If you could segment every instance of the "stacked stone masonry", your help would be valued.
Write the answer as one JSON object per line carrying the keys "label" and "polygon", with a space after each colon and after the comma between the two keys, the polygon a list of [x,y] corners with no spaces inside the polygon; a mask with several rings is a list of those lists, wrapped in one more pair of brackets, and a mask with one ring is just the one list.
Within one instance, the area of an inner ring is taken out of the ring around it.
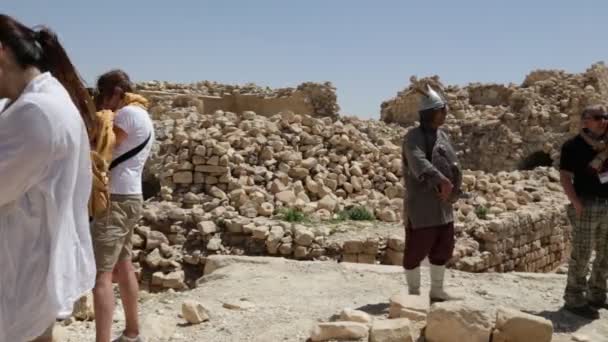
{"label": "stacked stone masonry", "polygon": [[532,168],[538,165],[557,165],[561,144],[574,133],[578,131],[579,119],[583,108],[589,104],[608,104],[608,68],[601,62],[593,65],[582,74],[570,74],[556,70],[540,70],[531,72],[521,85],[481,84],[476,83],[465,86],[443,86],[437,76],[420,80],[412,78],[412,85],[400,92],[393,98],[384,102],[381,106],[381,120],[388,123],[396,123],[406,126],[412,125],[418,118],[417,109],[419,96],[412,91],[414,84],[429,84],[441,89],[451,108],[446,129],[450,133],[460,152],[463,165],[468,168],[493,172]]}
{"label": "stacked stone masonry", "polygon": [[[382,121],[342,117],[321,113],[298,113],[288,110],[260,115],[250,110],[235,113],[228,110],[209,109],[204,96],[220,98],[242,94],[272,99],[291,96],[298,91],[330,92],[335,103],[335,94],[330,85],[305,84],[298,89],[272,90],[254,86],[232,87],[206,82],[191,86],[152,82],[137,86],[139,90],[152,100],[157,140],[145,173],[147,187],[156,189],[149,193],[144,217],[133,238],[136,250],[134,257],[143,282],[151,287],[180,289],[196,285],[195,280],[202,274],[207,256],[215,254],[268,255],[305,260],[335,260],[344,262],[401,264],[405,246],[403,222],[407,217],[403,207],[404,188],[402,184],[400,143],[404,134],[415,125],[413,116],[402,108],[414,101],[406,90],[383,105]],[[453,107],[446,128],[459,148],[465,168],[463,186],[470,196],[455,203],[457,243],[450,267],[471,272],[552,271],[564,262],[569,250],[570,231],[564,208],[567,202],[560,185],[558,170],[526,156],[531,151],[546,153],[554,165],[559,144],[575,132],[574,117],[584,104],[603,99],[608,92],[608,73],[602,64],[596,64],[583,74],[573,75],[555,71],[537,71],[530,74],[522,86],[476,85],[443,88]],[[350,208],[363,208],[375,217],[376,221],[360,222],[339,220],[341,213]],[[304,216],[304,222],[290,223],[280,218],[290,212]],[[438,77],[425,80],[440,85]]]}
{"label": "stacked stone masonry", "polygon": [[[218,110],[240,113],[244,111],[253,111],[260,115],[270,116],[282,111],[290,111],[322,117],[337,118],[339,110],[335,88],[330,82],[322,83],[305,82],[294,88],[271,89],[267,87],[263,88],[254,84],[247,84],[243,86],[233,85],[227,85],[206,81],[187,85],[156,81],[137,84],[137,91],[151,99],[152,106],[150,111],[153,117],[159,119],[166,115],[170,108],[184,108],[193,107],[200,113],[212,113]],[[179,112],[174,112],[170,114],[179,116]]]}

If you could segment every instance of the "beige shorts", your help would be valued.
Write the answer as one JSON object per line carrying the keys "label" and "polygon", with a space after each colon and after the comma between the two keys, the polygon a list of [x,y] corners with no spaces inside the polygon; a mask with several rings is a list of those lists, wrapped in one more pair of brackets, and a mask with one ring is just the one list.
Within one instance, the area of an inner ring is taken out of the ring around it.
{"label": "beige shorts", "polygon": [[141,217],[143,208],[143,199],[141,195],[111,195],[111,201],[109,212],[105,213],[95,220],[91,227],[94,250],[96,262],[97,272],[112,272],[117,262],[125,260],[130,260],[132,256],[132,237],[134,228]]}

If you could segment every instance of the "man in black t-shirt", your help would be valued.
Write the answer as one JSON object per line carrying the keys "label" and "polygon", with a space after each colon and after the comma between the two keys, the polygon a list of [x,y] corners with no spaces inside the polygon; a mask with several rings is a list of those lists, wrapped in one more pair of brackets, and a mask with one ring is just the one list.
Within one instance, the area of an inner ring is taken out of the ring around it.
{"label": "man in black t-shirt", "polygon": [[[564,143],[561,153],[560,168],[561,183],[570,202],[567,209],[568,216],[572,226],[572,249],[569,264],[567,284],[564,297],[566,310],[586,318],[595,319],[599,317],[597,309],[602,308],[608,309],[606,302],[606,282],[608,275],[608,162],[603,159],[603,152],[607,150],[608,137],[606,133],[608,122],[608,114],[603,106],[589,106],[581,114],[582,126],[581,133]],[[588,265],[593,248],[597,253],[589,281],[587,281]]]}

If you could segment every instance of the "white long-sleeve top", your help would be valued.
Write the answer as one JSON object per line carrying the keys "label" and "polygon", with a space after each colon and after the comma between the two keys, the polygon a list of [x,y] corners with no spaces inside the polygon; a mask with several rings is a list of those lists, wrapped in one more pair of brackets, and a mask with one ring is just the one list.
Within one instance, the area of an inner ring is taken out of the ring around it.
{"label": "white long-sleeve top", "polygon": [[64,87],[50,73],[44,73],[35,78],[18,98],[0,114],[0,341],[29,341],[40,335],[57,317],[70,313],[74,302],[82,295],[93,287],[96,273],[88,220],[87,204],[92,186],[92,177],[89,142],[83,121]]}

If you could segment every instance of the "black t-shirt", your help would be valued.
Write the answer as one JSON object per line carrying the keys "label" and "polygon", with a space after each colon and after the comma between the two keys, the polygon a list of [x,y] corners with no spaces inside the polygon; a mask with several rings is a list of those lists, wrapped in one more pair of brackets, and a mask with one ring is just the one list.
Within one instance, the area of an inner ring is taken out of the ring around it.
{"label": "black t-shirt", "polygon": [[576,194],[582,198],[596,198],[594,197],[608,198],[608,183],[602,184],[596,171],[589,167],[589,164],[597,154],[593,147],[586,143],[584,139],[579,135],[565,142],[562,147],[560,163],[560,169],[574,174],[574,178],[573,182]]}

